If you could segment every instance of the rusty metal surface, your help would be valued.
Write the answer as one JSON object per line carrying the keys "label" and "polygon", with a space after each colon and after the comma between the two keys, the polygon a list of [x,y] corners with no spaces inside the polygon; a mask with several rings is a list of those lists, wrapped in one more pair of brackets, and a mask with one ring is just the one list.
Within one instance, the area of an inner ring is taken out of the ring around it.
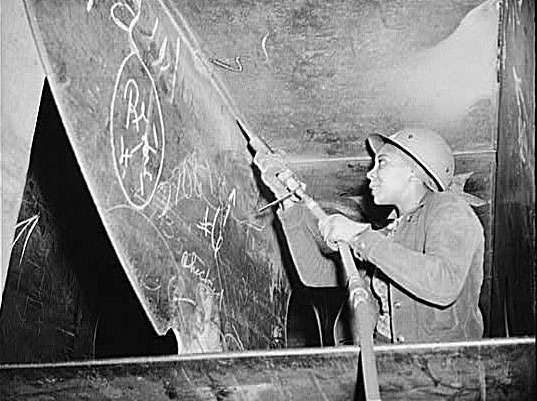
{"label": "rusty metal surface", "polygon": [[[349,400],[356,386],[357,348],[341,347],[339,348],[307,349],[292,351],[271,351],[144,359],[131,359],[48,365],[0,366],[0,395],[3,400],[103,400],[107,399],[128,400],[321,400]],[[478,341],[465,343],[442,343],[408,346],[404,345],[375,347],[382,400],[443,400],[447,399],[468,400],[482,399],[493,400],[532,400],[536,393],[535,370],[535,338]]]}
{"label": "rusty metal surface", "polygon": [[535,23],[535,1],[504,1],[503,8],[502,39],[502,85],[499,109],[498,165],[496,184],[496,200],[495,229],[498,234],[495,239],[495,268],[497,272],[498,288],[503,289],[499,292],[497,302],[503,308],[496,310],[494,331],[497,335],[534,333],[536,305],[535,248],[536,223],[535,216]]}
{"label": "rusty metal surface", "polygon": [[[88,211],[91,199],[83,194],[84,182],[68,144],[65,134],[58,129],[59,116],[52,100],[49,86],[45,83],[33,138],[28,173],[25,177],[24,195],[19,208],[17,230],[13,243],[2,307],[0,311],[0,360],[4,362],[45,362],[88,357],[91,341],[95,314],[87,305],[85,294],[89,293],[96,280],[89,280],[103,265],[97,258],[105,256],[98,251],[102,240],[99,231],[99,219],[95,210]],[[107,259],[114,254],[107,253]]]}
{"label": "rusty metal surface", "polygon": [[220,0],[211,1],[166,0],[177,19],[184,17],[199,41],[200,45],[217,74],[229,89],[234,101],[249,124],[272,144],[290,153],[327,157],[364,155],[363,143],[366,136],[374,132],[391,132],[405,125],[425,125],[439,130],[456,150],[492,149],[495,145],[497,84],[496,80],[498,13],[493,1],[374,1],[289,1],[261,2]]}
{"label": "rusty metal surface", "polygon": [[[191,2],[162,0],[80,1],[75,2],[26,0],[29,17],[66,130],[90,192],[123,267],[155,330],[162,335],[172,327],[178,338],[180,353],[281,346],[288,283],[269,213],[258,217],[253,213],[265,202],[255,181],[244,141],[234,120],[238,115],[271,144],[301,156],[327,156],[364,155],[362,144],[366,135],[377,130],[390,131],[404,124],[427,124],[440,130],[457,150],[494,150],[496,85],[495,76],[497,16],[489,1],[476,8],[479,2],[382,2],[301,2],[253,3],[241,1]],[[483,191],[488,201],[489,186],[478,184],[476,192]],[[489,177],[487,168],[476,173],[486,181]]]}
{"label": "rusty metal surface", "polygon": [[43,57],[52,91],[77,160],[103,223],[128,277],[156,332],[162,335],[172,328],[177,335],[179,352],[199,352],[231,349],[268,348],[281,339],[286,282],[269,216],[259,218],[252,213],[263,201],[256,184],[243,138],[224,98],[212,81],[211,73],[199,58],[188,34],[170,16],[166,8],[158,1],[129,2],[115,1],[86,2],[40,1],[28,0],[26,4],[38,47]]}
{"label": "rusty metal surface", "polygon": [[44,73],[40,64],[31,33],[26,21],[24,6],[22,2],[10,2],[2,5],[1,22],[1,78],[0,92],[2,100],[0,123],[2,133],[0,141],[1,180],[0,178],[1,214],[2,224],[1,228],[0,305],[7,275],[12,242],[15,237],[17,218],[21,201],[23,194],[25,178],[28,167],[32,136],[38,111],[40,95],[44,79]]}

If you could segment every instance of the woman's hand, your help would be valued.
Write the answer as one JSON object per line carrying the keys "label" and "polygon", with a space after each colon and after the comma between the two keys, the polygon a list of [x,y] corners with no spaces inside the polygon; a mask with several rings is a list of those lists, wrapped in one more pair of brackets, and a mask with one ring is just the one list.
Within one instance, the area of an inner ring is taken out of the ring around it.
{"label": "woman's hand", "polygon": [[340,214],[333,214],[318,222],[319,229],[327,245],[334,251],[338,249],[337,242],[343,242],[348,243],[357,235],[369,228],[370,228],[370,224],[360,223],[352,220]]}

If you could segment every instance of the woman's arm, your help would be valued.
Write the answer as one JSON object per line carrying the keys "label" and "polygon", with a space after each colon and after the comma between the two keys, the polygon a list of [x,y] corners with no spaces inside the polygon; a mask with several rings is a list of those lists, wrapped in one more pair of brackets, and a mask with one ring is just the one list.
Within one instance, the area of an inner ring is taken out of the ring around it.
{"label": "woman's arm", "polygon": [[296,203],[294,206],[284,209],[279,209],[277,213],[280,219],[290,253],[301,281],[304,285],[314,287],[331,287],[338,286],[338,280],[337,265],[335,261],[328,257],[329,252],[333,255],[333,251],[328,248],[322,239],[318,229],[316,221],[307,208]]}
{"label": "woman's arm", "polygon": [[380,269],[392,280],[419,298],[440,306],[446,306],[454,302],[462,289],[474,256],[479,247],[483,242],[483,230],[477,218],[467,204],[454,203],[440,205],[427,220],[425,250],[421,252],[410,249],[387,238],[382,234],[370,229],[356,236],[351,243],[353,250],[359,257],[372,263]]}

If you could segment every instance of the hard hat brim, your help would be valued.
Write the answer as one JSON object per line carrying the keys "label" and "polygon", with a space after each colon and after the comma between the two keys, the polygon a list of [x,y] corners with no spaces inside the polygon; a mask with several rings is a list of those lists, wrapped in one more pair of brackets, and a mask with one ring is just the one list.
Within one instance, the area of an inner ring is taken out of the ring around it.
{"label": "hard hat brim", "polygon": [[396,139],[391,138],[382,134],[371,134],[366,140],[372,152],[376,155],[382,146],[386,144],[390,144],[396,147],[402,151],[407,155],[421,167],[430,178],[432,178],[439,191],[445,191],[446,189],[441,180],[437,177],[429,166],[422,160],[410,149],[402,143]]}
{"label": "hard hat brim", "polygon": [[394,141],[391,141],[387,136],[380,134],[373,134],[368,137],[367,137],[366,141],[373,153],[374,154],[378,153],[378,152],[383,145],[388,142],[390,143],[394,143],[395,145]]}

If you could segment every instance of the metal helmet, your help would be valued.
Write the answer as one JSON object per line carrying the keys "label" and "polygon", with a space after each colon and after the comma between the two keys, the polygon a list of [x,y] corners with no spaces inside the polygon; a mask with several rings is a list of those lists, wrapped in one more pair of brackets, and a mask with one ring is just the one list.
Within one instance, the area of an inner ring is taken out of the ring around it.
{"label": "metal helmet", "polygon": [[435,191],[443,191],[447,190],[452,181],[454,173],[454,157],[451,149],[444,139],[436,132],[432,130],[419,128],[405,128],[390,136],[378,134],[373,134],[367,138],[367,142],[375,154],[386,143],[391,144],[401,150],[413,160],[421,169],[425,174],[425,184]]}

